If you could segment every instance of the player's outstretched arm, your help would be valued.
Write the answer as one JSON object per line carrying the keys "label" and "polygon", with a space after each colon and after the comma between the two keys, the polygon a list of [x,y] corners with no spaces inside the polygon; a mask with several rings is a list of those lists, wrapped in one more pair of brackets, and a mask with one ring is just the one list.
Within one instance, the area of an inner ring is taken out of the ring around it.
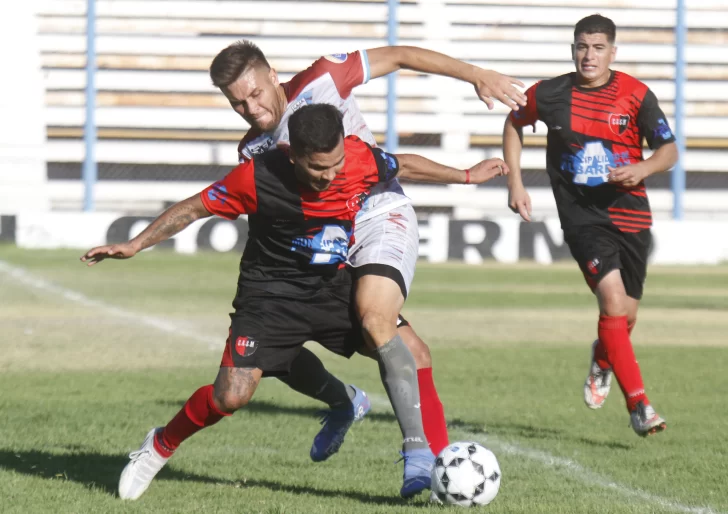
{"label": "player's outstretched arm", "polygon": [[663,172],[668,170],[674,166],[678,159],[678,152],[676,143],[673,142],[662,146],[656,150],[649,158],[641,162],[620,167],[608,167],[609,173],[609,182],[628,187],[634,187],[640,184],[644,179],[653,174]]}
{"label": "player's outstretched arm", "polygon": [[509,207],[513,212],[517,213],[526,221],[531,221],[531,199],[522,182],[520,161],[523,145],[523,136],[522,129],[513,125],[510,115],[506,119],[503,136],[503,147],[505,160],[510,170],[508,177],[508,184],[509,198],[508,203]]}
{"label": "player's outstretched arm", "polygon": [[132,257],[143,250],[170,238],[181,231],[193,222],[199,219],[211,216],[200,199],[201,195],[197,194],[187,199],[177,203],[169,208],[157,218],[136,237],[125,243],[97,247],[90,250],[83,255],[80,260],[91,266],[107,258],[120,259],[127,259]]}
{"label": "player's outstretched arm", "polygon": [[399,172],[397,177],[420,182],[454,184],[478,184],[483,183],[497,176],[508,174],[508,168],[505,162],[498,158],[494,158],[482,161],[468,170],[461,170],[443,165],[418,155],[410,154],[396,154],[399,165]]}
{"label": "player's outstretched arm", "polygon": [[371,49],[366,51],[370,69],[371,79],[383,76],[401,69],[408,69],[424,73],[441,75],[464,81],[473,85],[479,98],[487,105],[488,109],[493,109],[494,104],[491,98],[495,98],[511,109],[518,110],[519,106],[526,106],[526,96],[514,86],[525,87],[522,82],[514,78],[503,75],[495,71],[483,69],[448,56],[441,53],[417,47],[407,46],[390,46]]}

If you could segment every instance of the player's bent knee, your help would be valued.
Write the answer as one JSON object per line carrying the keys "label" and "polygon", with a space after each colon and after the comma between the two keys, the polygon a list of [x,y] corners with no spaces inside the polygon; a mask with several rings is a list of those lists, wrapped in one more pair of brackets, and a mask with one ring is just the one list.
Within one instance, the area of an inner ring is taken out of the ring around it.
{"label": "player's bent knee", "polygon": [[418,369],[428,368],[432,367],[432,359],[429,347],[425,342],[418,337],[411,327],[405,326],[407,327],[400,327],[398,331],[414,358]]}
{"label": "player's bent knee", "polygon": [[221,367],[214,384],[213,398],[217,406],[221,411],[231,413],[245,406],[249,402],[253,395],[262,376],[262,371],[257,369],[240,368],[232,367]]}
{"label": "player's bent knee", "polygon": [[224,412],[232,413],[247,405],[250,398],[249,395],[242,395],[238,392],[229,390],[218,391],[217,388],[214,392],[214,399],[219,409]]}
{"label": "player's bent knee", "polygon": [[397,333],[397,318],[375,311],[370,311],[361,316],[361,326],[365,336],[369,340],[373,342],[375,346],[381,346],[394,337]]}
{"label": "player's bent knee", "polygon": [[627,297],[623,292],[614,291],[616,292],[607,292],[601,294],[600,299],[601,309],[606,316],[627,316],[629,311]]}

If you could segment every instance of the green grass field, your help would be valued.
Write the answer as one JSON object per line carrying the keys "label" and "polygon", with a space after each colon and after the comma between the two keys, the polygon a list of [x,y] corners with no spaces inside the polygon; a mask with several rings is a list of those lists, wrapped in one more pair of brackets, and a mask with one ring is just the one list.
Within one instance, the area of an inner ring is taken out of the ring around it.
{"label": "green grass field", "polygon": [[[273,513],[358,513],[444,511],[424,497],[408,502],[399,499],[402,464],[396,464],[399,434],[373,361],[358,357],[348,361],[318,350],[328,367],[345,380],[365,388],[376,401],[369,417],[353,427],[340,453],[325,463],[313,464],[307,454],[318,427],[315,402],[293,393],[276,380],[265,380],[247,409],[186,441],[139,502],[119,501],[114,490],[128,452],[137,448],[151,427],[165,424],[197,387],[213,381],[228,328],[228,314],[236,280],[238,255],[188,256],[152,251],[125,262],[106,262],[89,270],[77,261],[79,251],[24,251],[0,245],[0,510],[4,513],[210,512]],[[484,511],[499,513],[728,513],[728,415],[723,408],[728,390],[728,268],[652,268],[639,321],[633,337],[651,401],[668,422],[668,431],[644,440],[632,433],[622,397],[616,387],[603,410],[591,411],[582,404],[582,385],[596,328],[595,303],[575,266],[421,265],[405,314],[432,349],[435,377],[449,420],[451,440],[477,440],[497,453],[503,473],[500,495]]]}

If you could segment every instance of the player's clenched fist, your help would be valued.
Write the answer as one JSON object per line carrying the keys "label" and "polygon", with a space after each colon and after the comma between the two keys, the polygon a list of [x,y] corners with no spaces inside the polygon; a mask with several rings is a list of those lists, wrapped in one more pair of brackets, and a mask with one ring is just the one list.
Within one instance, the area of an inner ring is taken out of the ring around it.
{"label": "player's clenched fist", "polygon": [[503,160],[499,158],[494,158],[482,161],[469,169],[470,177],[470,183],[477,184],[483,183],[497,176],[505,175],[509,173],[509,168]]}
{"label": "player's clenched fist", "polygon": [[86,262],[89,267],[107,258],[118,259],[127,259],[133,257],[139,251],[130,243],[120,243],[122,244],[107,245],[96,247],[90,250],[79,259],[83,262]]}

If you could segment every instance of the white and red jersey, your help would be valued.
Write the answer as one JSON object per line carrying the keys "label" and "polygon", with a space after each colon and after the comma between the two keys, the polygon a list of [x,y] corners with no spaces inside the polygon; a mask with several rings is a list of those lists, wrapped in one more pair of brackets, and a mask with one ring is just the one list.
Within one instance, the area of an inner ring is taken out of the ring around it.
{"label": "white and red jersey", "polygon": [[[371,78],[366,51],[362,50],[347,54],[335,54],[319,58],[307,69],[297,74],[288,82],[282,84],[288,100],[288,105],[276,130],[272,132],[264,133],[251,128],[238,145],[238,155],[240,163],[281,144],[289,144],[288,119],[293,113],[304,105],[325,103],[333,105],[342,112],[345,135],[354,135],[372,145],[376,144],[373,136],[366,124],[352,92],[353,88],[366,83]],[[397,207],[410,203],[410,199],[406,197],[398,181],[395,179],[376,186],[358,214],[357,221],[363,221],[387,212]]]}

